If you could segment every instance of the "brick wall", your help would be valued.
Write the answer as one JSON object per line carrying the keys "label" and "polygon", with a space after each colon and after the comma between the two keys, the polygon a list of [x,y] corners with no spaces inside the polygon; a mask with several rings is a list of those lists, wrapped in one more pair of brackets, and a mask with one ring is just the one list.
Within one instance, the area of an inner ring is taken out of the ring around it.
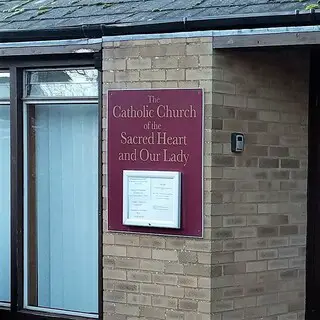
{"label": "brick wall", "polygon": [[[147,88],[184,87],[205,88],[205,113],[204,186],[205,230],[204,239],[113,233],[107,232],[106,147],[107,118],[103,120],[104,202],[104,315],[107,320],[164,319],[207,320],[237,320],[241,319],[288,320],[302,319],[304,310],[306,207],[307,129],[308,57],[306,52],[295,50],[281,50],[265,52],[213,51],[211,38],[183,38],[140,41],[104,42],[103,80],[104,92],[109,88]],[[235,131],[245,132],[246,141],[245,153],[239,155],[230,154],[230,133]]]}
{"label": "brick wall", "polygon": [[[222,266],[221,276],[212,279],[212,305],[213,319],[233,320],[244,319],[285,320],[304,319],[306,214],[307,163],[308,61],[307,51],[277,49],[263,52],[215,51],[213,57],[213,69],[221,77],[213,81],[214,95],[212,108],[205,113],[220,125],[212,134],[212,208],[212,239],[213,243],[212,266]],[[246,140],[245,153],[236,156],[230,153],[230,133],[236,131],[244,132]]]}
{"label": "brick wall", "polygon": [[[205,122],[206,139],[205,148],[205,234],[204,239],[197,240],[188,238],[149,236],[133,234],[124,234],[108,233],[106,224],[107,208],[107,192],[104,186],[104,223],[105,228],[104,239],[104,302],[105,318],[109,320],[160,319],[210,320],[211,282],[212,276],[221,276],[222,272],[221,266],[211,268],[211,254],[212,250],[211,231],[212,196],[211,189],[211,156],[212,148],[211,141],[212,129],[216,124],[209,114]],[[160,40],[113,42],[104,44],[103,59],[103,83],[105,92],[109,88],[205,88],[205,107],[207,111],[212,108],[212,38],[183,39],[164,39]],[[104,139],[106,135],[107,119],[104,119]],[[104,151],[104,166],[106,166],[106,156]],[[108,177],[104,176],[105,185]],[[104,141],[104,148],[108,141]],[[104,173],[108,172],[105,167]]]}

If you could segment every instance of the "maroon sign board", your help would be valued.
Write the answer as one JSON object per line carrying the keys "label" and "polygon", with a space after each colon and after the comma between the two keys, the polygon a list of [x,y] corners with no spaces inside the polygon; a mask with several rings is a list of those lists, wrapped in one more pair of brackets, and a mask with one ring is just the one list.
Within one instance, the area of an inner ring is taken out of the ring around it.
{"label": "maroon sign board", "polygon": [[[162,234],[202,237],[203,229],[203,93],[201,89],[148,89],[146,90],[109,90],[107,95],[108,113],[108,159],[107,163],[108,169],[108,230],[113,231],[132,232]],[[124,225],[122,220],[123,192],[123,170],[177,171],[181,173],[181,227],[177,229],[170,229],[130,226]]]}

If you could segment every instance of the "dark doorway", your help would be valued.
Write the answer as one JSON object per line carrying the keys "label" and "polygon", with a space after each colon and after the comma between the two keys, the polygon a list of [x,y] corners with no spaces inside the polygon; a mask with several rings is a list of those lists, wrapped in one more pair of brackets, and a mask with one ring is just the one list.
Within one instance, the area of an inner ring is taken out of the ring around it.
{"label": "dark doorway", "polygon": [[306,280],[306,320],[318,320],[320,317],[320,304],[318,300],[320,293],[320,76],[320,48],[315,47],[310,49],[310,84],[309,107],[309,129],[308,133],[309,137],[308,156],[308,211],[307,242]]}

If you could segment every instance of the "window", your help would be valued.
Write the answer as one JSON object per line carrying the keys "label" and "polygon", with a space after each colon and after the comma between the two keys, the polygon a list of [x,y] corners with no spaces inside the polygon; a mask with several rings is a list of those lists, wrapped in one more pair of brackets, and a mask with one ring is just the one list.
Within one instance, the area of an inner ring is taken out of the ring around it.
{"label": "window", "polygon": [[10,89],[10,83],[9,85],[10,76],[8,72],[0,71],[0,305],[9,306],[10,298],[10,111],[9,107]]}
{"label": "window", "polygon": [[42,311],[90,316],[98,314],[98,179],[98,126],[99,119],[98,102],[98,72],[93,69],[39,70],[25,71],[24,99],[24,233],[24,308]]}
{"label": "window", "polygon": [[102,153],[101,147],[101,77],[98,70],[101,70],[101,50],[83,54],[62,54],[56,57],[32,56],[20,59],[7,57],[0,62],[0,319],[18,319],[22,320],[37,319],[102,319],[103,302],[102,279],[102,180],[101,171]]}

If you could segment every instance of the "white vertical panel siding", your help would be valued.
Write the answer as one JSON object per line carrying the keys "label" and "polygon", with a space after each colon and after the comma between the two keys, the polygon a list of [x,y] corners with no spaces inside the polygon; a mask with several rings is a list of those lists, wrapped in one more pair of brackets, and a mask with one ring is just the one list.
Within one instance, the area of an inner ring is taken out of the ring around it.
{"label": "white vertical panel siding", "polygon": [[98,309],[98,106],[93,104],[74,105],[36,105],[36,186],[37,202],[38,232],[38,299],[40,307],[45,307],[91,313],[96,313]]}
{"label": "white vertical panel siding", "polygon": [[10,123],[9,106],[0,106],[0,302],[10,302]]}

